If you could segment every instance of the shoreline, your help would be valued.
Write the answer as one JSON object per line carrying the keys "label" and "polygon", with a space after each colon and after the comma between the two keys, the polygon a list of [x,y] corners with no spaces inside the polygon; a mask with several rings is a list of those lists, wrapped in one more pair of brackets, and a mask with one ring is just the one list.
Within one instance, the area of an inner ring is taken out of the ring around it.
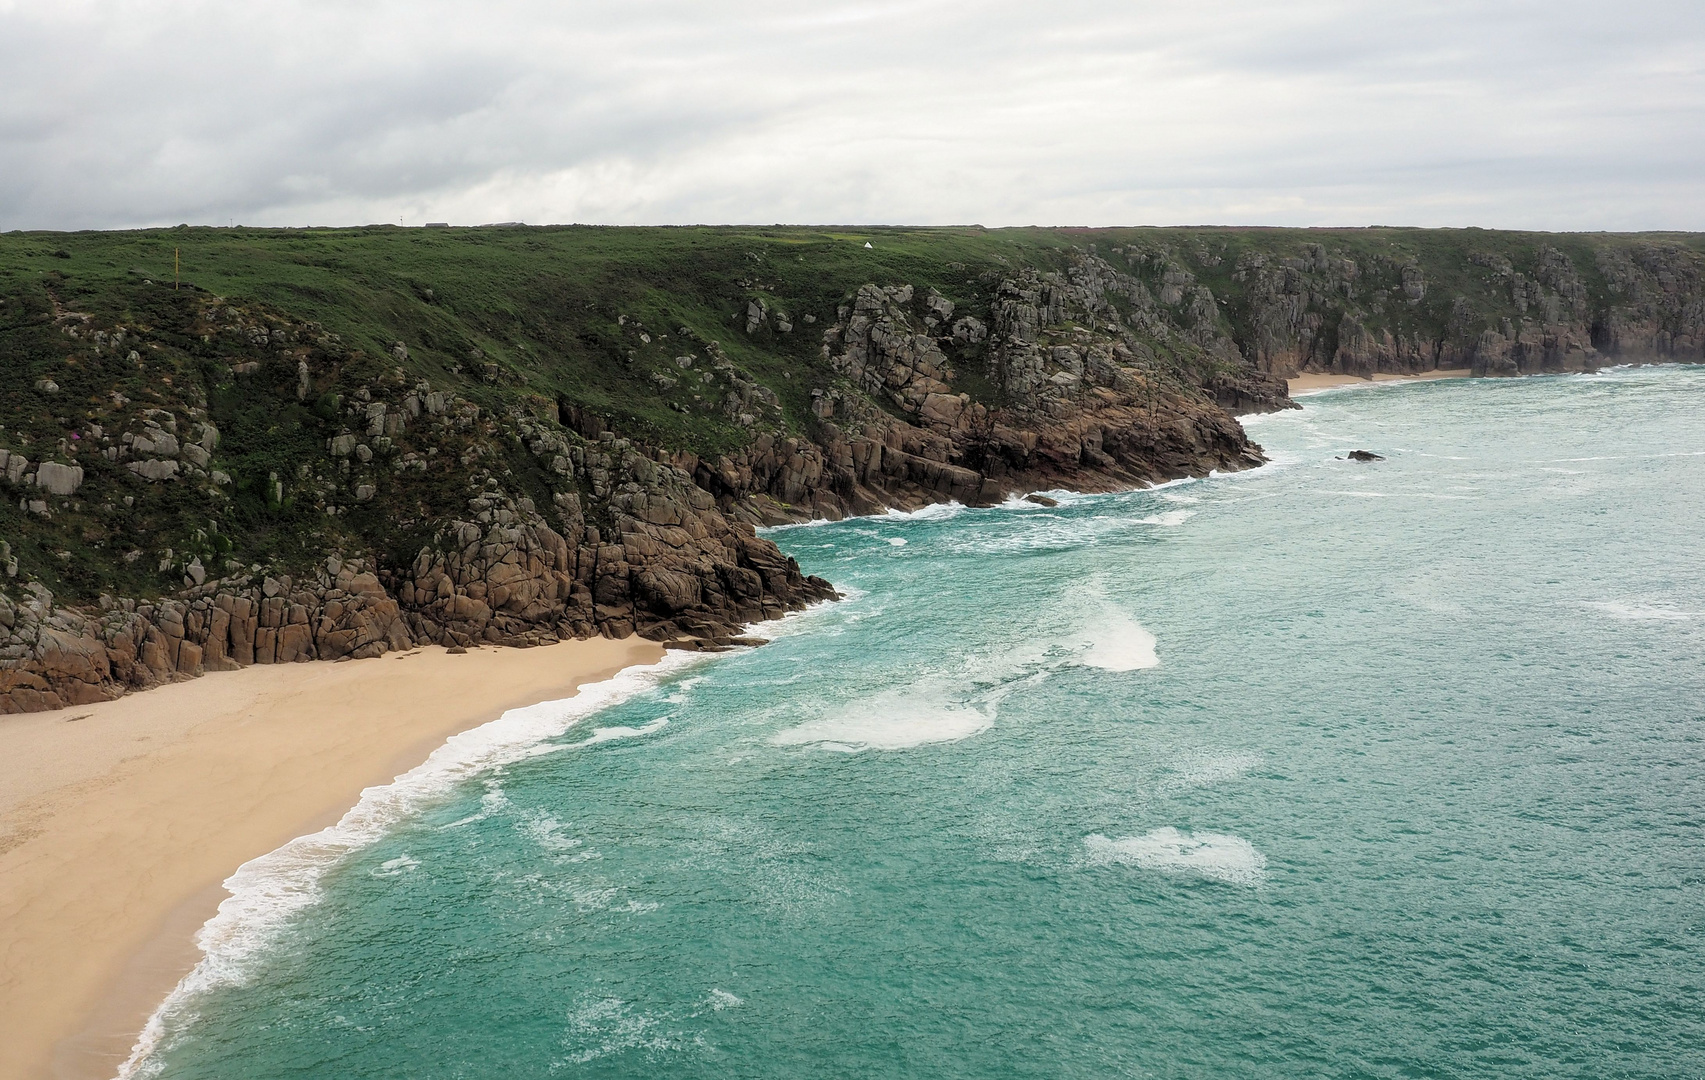
{"label": "shoreline", "polygon": [[0,1052],[0,1080],[110,1080],[130,1053],[147,1021],[202,956],[193,939],[227,896],[222,884],[239,866],[340,821],[368,788],[382,786],[415,768],[458,733],[482,726],[514,708],[566,698],[627,668],[656,664],[665,653],[657,643],[630,638],[571,641],[529,649],[480,649],[453,656],[436,646],[362,661],[254,666],[82,707],[0,717]]}
{"label": "shoreline", "polygon": [[1472,369],[1436,369],[1425,372],[1401,375],[1386,373],[1377,373],[1369,377],[1330,373],[1302,373],[1287,379],[1288,390],[1291,397],[1347,386],[1363,386],[1396,382],[1401,383],[1453,378],[1472,378]]}

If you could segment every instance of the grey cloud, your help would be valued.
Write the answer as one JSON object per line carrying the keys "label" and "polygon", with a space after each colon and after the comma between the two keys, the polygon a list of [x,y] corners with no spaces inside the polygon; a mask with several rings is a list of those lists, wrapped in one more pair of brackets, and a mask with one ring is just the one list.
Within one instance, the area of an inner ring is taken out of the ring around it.
{"label": "grey cloud", "polygon": [[1365,5],[1344,0],[1024,3],[864,2],[546,2],[346,4],[317,0],[248,4],[0,0],[0,229],[239,221],[255,224],[356,223],[373,220],[688,221],[1408,223],[1570,228],[1705,228],[1705,21],[1694,2]]}

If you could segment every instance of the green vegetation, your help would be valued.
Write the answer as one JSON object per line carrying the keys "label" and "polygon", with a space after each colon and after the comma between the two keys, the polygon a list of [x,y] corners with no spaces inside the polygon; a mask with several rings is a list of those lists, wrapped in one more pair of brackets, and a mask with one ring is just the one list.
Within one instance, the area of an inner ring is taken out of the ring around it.
{"label": "green vegetation", "polygon": [[[1544,249],[1561,249],[1598,305],[1613,287],[1598,267],[1603,245],[1660,244],[1705,252],[1702,236],[1603,237],[1452,230],[599,228],[409,229],[381,227],[301,230],[186,228],[112,233],[0,234],[0,447],[29,461],[30,473],[9,478],[0,523],[20,580],[37,578],[68,599],[170,593],[195,574],[305,565],[342,546],[404,561],[490,477],[546,506],[562,486],[538,441],[573,448],[598,433],[575,419],[590,415],[639,443],[716,458],[765,433],[810,435],[812,390],[857,390],[823,360],[823,334],[860,285],[908,283],[989,324],[1001,285],[1029,270],[1055,275],[1089,252],[1143,283],[1178,336],[1156,351],[1175,377],[1199,386],[1237,356],[1178,342],[1231,341],[1247,355],[1255,331],[1249,260],[1354,261],[1360,271],[1352,288],[1370,329],[1440,338],[1463,296],[1486,322],[1517,312],[1498,262],[1537,279]],[[208,449],[205,465],[185,460],[180,479],[149,481],[123,437],[151,439],[158,430]],[[983,346],[968,342],[954,354],[956,390],[998,407],[1003,386],[981,361]],[[44,460],[78,465],[86,476],[74,496],[48,497],[22,481]],[[731,372],[775,397],[755,421],[721,405]],[[1165,293],[1178,276],[1213,293],[1206,307]],[[1425,297],[1401,303],[1406,265],[1425,270]],[[330,448],[341,433],[370,436],[359,460]],[[370,404],[388,402],[389,411],[369,433]],[[757,301],[770,316],[748,330],[748,308]],[[428,392],[444,396],[442,411],[420,410]],[[1332,288],[1334,271],[1308,271]],[[589,521],[600,512],[581,491]]]}
{"label": "green vegetation", "polygon": [[[789,387],[793,369],[816,361],[821,340],[803,323],[789,337],[765,328],[754,340],[743,334],[745,302],[761,296],[770,307],[828,322],[850,291],[868,280],[905,281],[935,286],[958,303],[976,299],[977,274],[1004,268],[999,251],[977,230],[878,230],[836,235],[803,230],[551,228],[435,229],[368,228],[347,230],[233,230],[193,228],[132,232],[0,236],[0,292],[35,293],[39,312],[48,280],[67,308],[138,318],[167,304],[138,307],[144,289],[170,289],[176,250],[186,287],[267,306],[335,332],[352,352],[387,358],[395,341],[407,343],[406,373],[459,389],[489,408],[517,388],[587,406],[636,434],[706,452],[740,444],[745,434],[729,421],[671,410],[668,403],[691,395],[659,393],[652,374],[678,375],[671,358],[698,341],[719,341],[733,360],[798,407],[805,396]],[[485,363],[498,366],[496,385],[483,379]]]}

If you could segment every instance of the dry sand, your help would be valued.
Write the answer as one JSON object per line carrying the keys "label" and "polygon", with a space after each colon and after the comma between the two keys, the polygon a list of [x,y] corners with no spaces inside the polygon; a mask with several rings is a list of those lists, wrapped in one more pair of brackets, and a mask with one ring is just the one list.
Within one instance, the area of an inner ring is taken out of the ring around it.
{"label": "dry sand", "polygon": [[1413,375],[1376,374],[1369,378],[1359,376],[1324,373],[1304,373],[1287,380],[1290,395],[1345,386],[1393,382],[1411,382],[1437,379],[1470,377],[1472,373],[1469,369],[1438,369]]}
{"label": "dry sand", "polygon": [[484,649],[453,657],[436,647],[364,661],[263,666],[210,676],[97,705],[0,718],[0,1080],[112,1077],[151,1011],[199,958],[191,937],[226,895],[219,885],[240,864],[335,822],[367,786],[386,783],[424,760],[446,737],[496,718],[508,708],[571,696],[576,687],[661,658],[662,648],[646,640],[599,640],[528,649]]}

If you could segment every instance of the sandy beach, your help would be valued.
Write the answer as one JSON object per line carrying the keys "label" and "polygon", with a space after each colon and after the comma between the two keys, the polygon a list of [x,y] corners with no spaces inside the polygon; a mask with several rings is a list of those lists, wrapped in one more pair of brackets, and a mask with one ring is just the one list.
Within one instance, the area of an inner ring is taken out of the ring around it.
{"label": "sandy beach", "polygon": [[109,702],[52,712],[0,717],[0,1080],[111,1078],[150,1013],[199,957],[191,937],[226,895],[220,883],[242,863],[335,822],[367,786],[383,784],[418,764],[448,736],[494,719],[508,708],[571,696],[577,687],[609,678],[625,667],[657,662],[663,649],[648,641],[594,639],[532,649],[483,649],[456,656],[434,647],[364,661],[263,666],[209,676]]}
{"label": "sandy beach", "polygon": [[1377,383],[1422,381],[1437,379],[1471,377],[1471,369],[1437,369],[1417,374],[1403,375],[1380,373],[1370,377],[1325,373],[1304,373],[1287,380],[1290,394],[1294,396],[1299,394],[1345,386],[1370,385]]}

